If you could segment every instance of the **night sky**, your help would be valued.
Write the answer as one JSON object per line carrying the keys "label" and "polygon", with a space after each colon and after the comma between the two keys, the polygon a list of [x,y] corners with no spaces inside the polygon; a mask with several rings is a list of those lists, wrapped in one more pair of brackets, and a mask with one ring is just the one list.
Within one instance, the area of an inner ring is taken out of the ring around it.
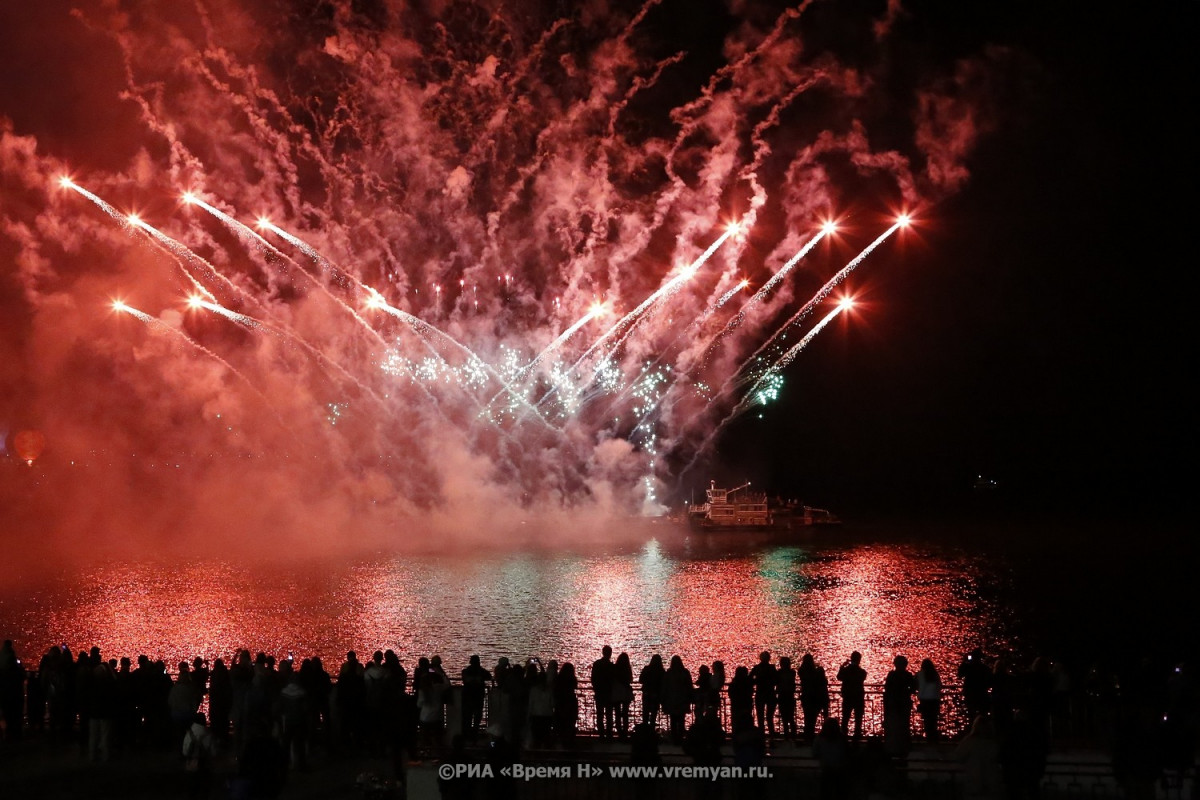
{"label": "night sky", "polygon": [[[488,523],[477,506],[570,507],[584,497],[604,510],[636,508],[649,456],[631,434],[583,413],[569,443],[485,435],[468,446],[448,438],[472,419],[448,400],[429,413],[430,393],[377,381],[378,347],[309,283],[271,271],[270,260],[196,208],[182,208],[176,193],[190,189],[246,222],[266,212],[393,303],[446,329],[499,364],[498,342],[544,346],[599,298],[627,313],[755,205],[746,165],[756,157],[766,202],[733,258],[722,250],[703,290],[686,290],[628,341],[628,364],[665,352],[678,368],[688,357],[665,349],[740,274],[759,286],[830,211],[842,226],[780,293],[771,314],[744,328],[694,377],[717,381],[903,210],[915,216],[840,286],[857,301],[786,368],[780,399],[724,424],[711,450],[696,452],[738,398],[699,408],[694,397],[664,405],[655,500],[671,504],[716,477],[837,509],[843,516],[1026,513],[1070,518],[1176,520],[1190,496],[1194,354],[1189,288],[1195,128],[1188,113],[1198,4],[1173,2],[1119,9],[1081,3],[815,2],[789,18],[779,3],[656,3],[623,39],[636,4],[540,5],[511,18],[471,3],[389,4],[223,0],[167,12],[150,3],[49,2],[0,6],[0,430],[8,437],[1,495],[23,525],[105,530],[138,513],[157,536],[183,514],[207,530],[286,524],[297,532],[362,523],[364,507],[384,520],[444,509],[446,530]],[[54,181],[65,172],[123,212],[134,209],[239,281],[236,311],[291,326],[337,367],[262,333],[178,310],[184,280],[171,259]],[[36,482],[13,454],[15,432],[36,427],[48,437]],[[707,83],[715,100],[696,113],[704,129],[665,157],[686,113]],[[648,223],[675,170],[682,188],[659,229]],[[107,303],[121,295],[158,322],[113,317]],[[179,480],[130,464],[139,449],[144,461],[183,462]],[[778,103],[782,114],[757,152],[753,128]],[[765,39],[760,57],[720,81],[712,77]],[[820,170],[787,170],[834,137]],[[326,271],[325,286],[351,305],[362,299]],[[106,466],[83,475],[67,468],[99,452]],[[593,184],[591,168],[603,155],[612,183]],[[812,77],[817,87],[785,101],[790,89]],[[314,269],[278,236],[271,243]],[[975,490],[980,474],[998,488]]]}

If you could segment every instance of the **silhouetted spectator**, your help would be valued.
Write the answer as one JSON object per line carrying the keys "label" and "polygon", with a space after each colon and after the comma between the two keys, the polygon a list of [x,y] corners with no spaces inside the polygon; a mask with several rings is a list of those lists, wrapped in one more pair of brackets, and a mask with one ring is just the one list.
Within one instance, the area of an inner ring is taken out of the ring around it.
{"label": "silhouetted spectator", "polygon": [[726,737],[720,723],[716,708],[710,706],[702,716],[697,717],[688,730],[684,743],[684,752],[691,757],[696,765],[711,766],[719,765],[721,761],[721,748]]}
{"label": "silhouetted spectator", "polygon": [[962,694],[968,718],[973,720],[988,712],[988,694],[991,683],[991,671],[985,662],[982,650],[977,648],[964,656],[956,671],[962,686]]}
{"label": "silhouetted spectator", "polygon": [[366,697],[366,691],[363,665],[358,661],[356,651],[350,650],[339,670],[334,699],[341,736],[344,742],[356,743],[361,740],[364,722]]}
{"label": "silhouetted spectator", "polygon": [[848,734],[850,730],[849,723],[850,717],[854,715],[853,739],[862,738],[862,717],[865,705],[865,683],[867,672],[860,666],[862,657],[858,651],[854,651],[848,660],[841,665],[837,674],[842,702],[841,729]]}
{"label": "silhouetted spectator", "polygon": [[528,716],[531,738],[534,745],[540,747],[548,746],[551,742],[554,711],[554,700],[551,686],[546,671],[538,671],[529,690],[528,711]]}
{"label": "silhouetted spectator", "polygon": [[664,675],[663,682],[662,707],[669,720],[672,743],[682,744],[686,729],[686,718],[692,704],[693,683],[691,675],[678,655],[674,655]]}
{"label": "silhouetted spectator", "polygon": [[744,726],[753,725],[753,683],[748,670],[745,666],[738,666],[735,670],[734,676],[728,686],[728,692],[730,707],[730,728],[733,735],[738,734]]}
{"label": "silhouetted spectator", "polygon": [[920,670],[916,673],[916,686],[918,707],[923,723],[924,736],[928,742],[936,742],[939,738],[939,723],[942,685],[940,677],[931,659],[926,658],[922,662]]}
{"label": "silhouetted spectator", "polygon": [[1003,738],[1012,719],[1015,706],[1015,697],[1017,690],[1016,679],[1007,660],[1003,657],[998,657],[995,662],[990,677],[990,710],[999,736]]}
{"label": "silhouetted spectator", "polygon": [[289,765],[305,771],[308,766],[308,753],[311,715],[307,693],[302,684],[299,674],[288,668],[285,672],[286,683],[280,693],[278,702],[277,725],[284,758]]}
{"label": "silhouetted spectator", "polygon": [[332,678],[324,668],[322,660],[315,656],[301,663],[300,678],[309,699],[311,718],[310,729],[319,733],[327,740],[331,732],[332,725],[330,701],[333,691]]}
{"label": "silhouetted spectator", "polygon": [[211,793],[213,766],[217,751],[215,739],[205,725],[206,719],[204,714],[197,712],[182,739],[181,753],[184,761],[184,769],[187,775],[187,796],[196,800],[207,800]]}
{"label": "silhouetted spectator", "polygon": [[716,706],[720,709],[720,699],[727,683],[727,678],[724,663],[720,660],[715,660],[712,665],[711,672],[711,680]]}
{"label": "silhouetted spectator", "polygon": [[[811,653],[806,653],[802,658],[798,674],[800,684],[801,704],[803,712],[804,737],[806,742],[811,742],[816,731],[816,721],[822,713],[828,717],[829,707],[829,693],[828,680],[823,668],[816,663]],[[838,728],[845,734],[845,727]]]}
{"label": "silhouetted spectator", "polygon": [[67,677],[70,671],[70,653],[65,647],[51,646],[39,661],[38,680],[41,685],[43,694],[46,699],[48,721],[52,743],[66,736],[69,731],[70,717],[68,712]]}
{"label": "silhouetted spectator", "polygon": [[709,707],[713,707],[719,705],[719,697],[716,693],[710,669],[708,665],[703,664],[699,667],[696,679],[694,695],[694,718],[702,717]]}
{"label": "silhouetted spectator", "polygon": [[780,721],[780,734],[787,739],[793,739],[796,734],[797,676],[796,670],[792,668],[790,658],[785,656],[780,658],[778,670],[776,676],[776,687],[778,710]]}
{"label": "silhouetted spectator", "polygon": [[25,669],[17,655],[13,642],[6,639],[0,649],[0,715],[5,723],[5,737],[11,741],[20,740],[24,722]]}
{"label": "silhouetted spectator", "polygon": [[[631,765],[643,767],[659,767],[663,760],[659,751],[659,738],[654,726],[643,722],[635,725],[630,740],[631,751],[630,758]],[[661,794],[657,789],[655,778],[641,774],[633,781],[634,795],[637,800],[652,800]]]}
{"label": "silhouetted spectator", "polygon": [[776,686],[777,670],[775,666],[771,661],[771,655],[769,651],[762,651],[759,657],[759,662],[751,671],[751,678],[754,684],[754,697],[755,711],[758,727],[769,737],[773,737],[775,733],[775,713],[777,702]]}
{"label": "silhouetted spectator", "polygon": [[630,721],[629,716],[633,695],[632,683],[633,679],[631,662],[628,653],[622,652],[617,658],[612,671],[612,700],[615,730],[619,738],[624,740],[628,735]]}
{"label": "silhouetted spectator", "polygon": [[657,725],[657,717],[661,706],[662,688],[665,671],[661,655],[654,654],[646,666],[642,668],[639,677],[642,695],[642,722],[649,725],[654,729]]}
{"label": "silhouetted spectator", "polygon": [[116,713],[114,725],[114,740],[117,751],[127,750],[133,745],[138,724],[138,714],[136,702],[136,689],[131,669],[132,663],[129,657],[122,657],[119,662],[119,667],[116,672]]}
{"label": "silhouetted spectator", "polygon": [[209,678],[210,686],[209,694],[210,698],[209,706],[211,723],[211,731],[219,742],[226,742],[229,736],[233,700],[233,689],[231,675],[222,658],[216,658]]}
{"label": "silhouetted spectator", "polygon": [[444,729],[444,717],[443,710],[449,685],[443,673],[431,665],[421,677],[419,690],[417,696],[421,734],[426,745],[435,745],[439,743]]}
{"label": "silhouetted spectator", "polygon": [[384,716],[385,707],[384,698],[387,690],[388,672],[383,665],[383,650],[375,650],[370,661],[364,665],[363,674],[364,698],[364,732],[371,749],[377,752],[383,742]]}
{"label": "silhouetted spectator", "polygon": [[597,730],[601,738],[611,738],[613,731],[613,675],[614,665],[611,659],[612,653],[612,648],[605,644],[602,649],[602,657],[592,663],[590,677],[596,713],[596,722]]}
{"label": "silhouetted spectator", "polygon": [[478,735],[482,720],[487,688],[492,679],[491,672],[482,667],[479,655],[471,655],[468,666],[461,671],[462,689],[462,733],[466,739],[473,740]]}
{"label": "silhouetted spectator", "polygon": [[168,694],[167,703],[173,731],[172,739],[181,740],[183,735],[190,726],[202,700],[192,683],[189,663],[182,660],[179,664],[179,671],[174,684]]}
{"label": "silhouetted spectator", "polygon": [[564,662],[553,686],[554,708],[554,728],[557,735],[564,744],[569,746],[574,742],[579,714],[578,698],[576,693],[578,684],[574,665],[570,662]]}
{"label": "silhouetted spectator", "polygon": [[907,670],[908,660],[903,656],[895,656],[893,663],[895,668],[886,675],[883,693],[883,719],[885,747],[889,755],[905,759],[911,747],[911,724],[912,696],[916,689],[916,678]]}
{"label": "silhouetted spectator", "polygon": [[102,661],[93,668],[93,676],[91,684],[88,742],[88,754],[91,761],[105,762],[111,759],[113,735],[117,713],[117,680],[115,672],[109,663]]}
{"label": "silhouetted spectator", "polygon": [[832,719],[827,717],[819,734],[813,742],[813,754],[820,766],[820,796],[822,800],[844,800],[849,796],[851,768],[849,746],[836,719]]}

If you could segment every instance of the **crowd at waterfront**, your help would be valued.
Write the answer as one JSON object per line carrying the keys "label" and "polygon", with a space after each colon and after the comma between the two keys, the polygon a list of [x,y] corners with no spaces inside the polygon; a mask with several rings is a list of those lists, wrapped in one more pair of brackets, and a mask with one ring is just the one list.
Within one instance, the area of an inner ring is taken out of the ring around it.
{"label": "crowd at waterfront", "polygon": [[1055,737],[1089,738],[1113,749],[1114,765],[1143,776],[1167,769],[1186,770],[1194,759],[1197,723],[1196,695],[1183,666],[1157,669],[1146,661],[1119,677],[1095,667],[1079,682],[1053,660],[1038,658],[1025,670],[976,650],[947,670],[924,658],[914,672],[900,655],[881,684],[869,682],[857,651],[829,672],[809,653],[794,661],[764,651],[756,664],[728,667],[719,660],[689,669],[677,655],[667,661],[657,654],[636,668],[629,656],[604,645],[595,661],[581,666],[531,658],[521,663],[502,658],[490,669],[475,655],[459,669],[448,668],[437,655],[421,658],[409,668],[392,649],[361,658],[352,650],[332,672],[318,656],[299,660],[240,650],[230,659],[180,661],[173,670],[148,656],[109,658],[96,647],[73,654],[66,646],[50,648],[34,665],[21,662],[12,641],[0,646],[0,714],[6,743],[30,734],[58,744],[74,743],[88,760],[103,762],[130,751],[161,748],[200,763],[219,752],[235,753],[246,786],[272,786],[287,769],[305,770],[314,749],[388,753],[400,775],[406,763],[484,738],[516,748],[572,749],[581,735],[628,742],[634,758],[655,751],[658,742],[679,746],[700,763],[709,763],[728,744],[740,763],[759,763],[777,742],[806,744],[834,776],[855,741],[870,738],[892,759],[904,760],[917,738],[930,743],[953,739],[960,751],[1018,764],[1027,784],[1035,780]]}

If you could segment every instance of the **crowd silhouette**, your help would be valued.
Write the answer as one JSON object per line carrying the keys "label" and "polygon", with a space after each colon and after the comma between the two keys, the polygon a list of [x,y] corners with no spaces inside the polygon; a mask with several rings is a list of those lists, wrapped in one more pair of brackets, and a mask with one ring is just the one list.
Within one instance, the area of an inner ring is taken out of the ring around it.
{"label": "crowd silhouette", "polygon": [[521,663],[502,658],[489,670],[476,654],[457,672],[448,672],[439,656],[420,657],[410,671],[393,650],[376,650],[366,659],[351,650],[331,674],[320,657],[281,659],[243,649],[226,659],[180,661],[173,670],[148,656],[107,658],[96,647],[73,654],[66,646],[49,648],[35,665],[22,663],[11,640],[0,646],[0,722],[6,744],[31,734],[59,747],[76,746],[81,757],[101,763],[138,750],[178,751],[195,797],[208,797],[217,753],[233,754],[237,768],[230,789],[234,797],[275,797],[289,772],[308,770],[313,753],[370,752],[390,758],[399,777],[407,765],[485,741],[505,743],[509,757],[523,749],[574,749],[581,735],[627,744],[634,762],[654,762],[660,744],[676,746],[698,764],[719,764],[725,747],[736,764],[753,765],[786,742],[809,747],[821,770],[823,797],[846,798],[856,751],[876,753],[880,763],[903,766],[916,741],[952,747],[971,793],[981,797],[1035,798],[1054,740],[1086,740],[1109,747],[1115,774],[1131,796],[1153,796],[1153,784],[1167,771],[1188,772],[1196,758],[1197,696],[1187,669],[1143,660],[1120,675],[1098,663],[1077,677],[1056,661],[1037,657],[1026,670],[974,649],[951,671],[958,683],[948,686],[934,661],[924,658],[915,674],[900,654],[880,684],[870,682],[860,652],[852,652],[836,671],[834,683],[811,652],[802,655],[795,669],[790,658],[763,651],[754,666],[736,665],[727,681],[724,661],[698,665],[694,675],[679,656],[654,655],[636,671],[631,656],[604,644],[582,683],[574,663],[530,658]]}

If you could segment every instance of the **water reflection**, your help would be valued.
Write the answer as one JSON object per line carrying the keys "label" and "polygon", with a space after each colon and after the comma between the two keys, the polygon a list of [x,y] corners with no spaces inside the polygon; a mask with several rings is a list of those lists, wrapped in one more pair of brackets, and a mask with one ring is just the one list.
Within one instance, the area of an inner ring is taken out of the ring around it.
{"label": "water reflection", "polygon": [[949,675],[963,653],[977,645],[994,652],[1009,645],[1002,614],[983,599],[977,585],[990,576],[982,562],[959,553],[930,551],[904,544],[702,543],[655,538],[639,548],[607,553],[529,553],[383,558],[365,562],[268,569],[218,562],[178,564],[128,563],[99,567],[1,598],[0,627],[27,658],[63,641],[76,650],[98,644],[107,656],[146,654],[174,663],[185,658],[227,656],[240,646],[275,654],[320,655],[328,662],[341,660],[347,650],[395,649],[407,663],[436,652],[455,670],[475,652],[491,663],[501,656],[519,659],[534,655],[589,664],[605,642],[642,664],[654,653],[679,654],[691,667],[720,658],[730,665],[754,663],[760,650],[797,657],[808,651],[833,672],[852,650],[861,650],[870,681],[881,681],[895,653],[905,653],[913,664],[929,656]]}

